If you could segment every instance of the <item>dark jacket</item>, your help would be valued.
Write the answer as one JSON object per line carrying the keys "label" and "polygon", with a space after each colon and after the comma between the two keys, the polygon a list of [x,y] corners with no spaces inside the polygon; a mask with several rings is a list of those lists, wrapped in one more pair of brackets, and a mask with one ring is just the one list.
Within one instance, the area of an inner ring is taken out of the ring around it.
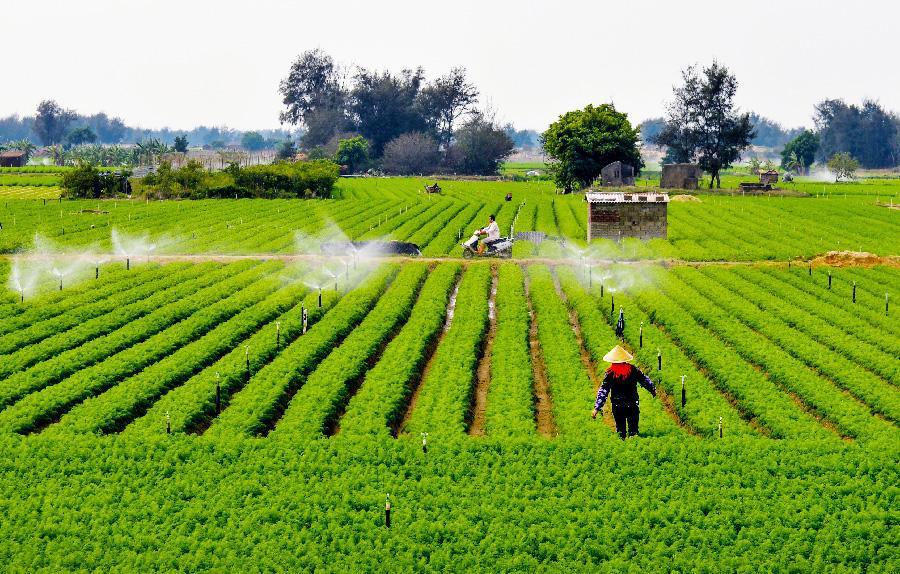
{"label": "dark jacket", "polygon": [[603,382],[598,391],[595,407],[597,411],[601,410],[607,398],[611,393],[611,400],[614,408],[628,404],[638,404],[639,400],[637,389],[638,384],[644,387],[651,395],[656,396],[656,390],[653,382],[636,367],[630,364],[624,363],[617,366],[612,366],[605,372]]}

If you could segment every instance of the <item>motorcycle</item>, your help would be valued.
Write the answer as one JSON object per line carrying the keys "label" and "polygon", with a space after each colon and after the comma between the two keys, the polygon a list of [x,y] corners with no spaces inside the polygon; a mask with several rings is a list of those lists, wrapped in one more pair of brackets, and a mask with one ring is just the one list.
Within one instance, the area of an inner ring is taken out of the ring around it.
{"label": "motorcycle", "polygon": [[487,257],[512,258],[512,247],[514,240],[510,237],[502,237],[490,244],[486,244],[483,251],[479,253],[476,248],[479,234],[476,232],[469,241],[463,244],[463,258],[468,259],[476,257]]}

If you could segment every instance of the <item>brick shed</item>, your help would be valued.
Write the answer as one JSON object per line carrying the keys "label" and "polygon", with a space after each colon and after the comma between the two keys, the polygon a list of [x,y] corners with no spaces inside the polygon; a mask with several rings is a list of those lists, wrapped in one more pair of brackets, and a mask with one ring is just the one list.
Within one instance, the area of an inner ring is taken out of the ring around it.
{"label": "brick shed", "polygon": [[601,173],[601,185],[605,187],[612,186],[632,186],[635,184],[634,169],[631,165],[619,161],[615,161],[602,168]]}
{"label": "brick shed", "polygon": [[699,165],[686,163],[677,163],[675,164],[664,164],[662,167],[662,173],[660,183],[660,188],[693,189],[697,189],[700,180],[702,176],[702,171]]}
{"label": "brick shed", "polygon": [[644,239],[667,237],[667,205],[669,201],[668,195],[663,193],[586,192],[585,196],[588,212],[587,241],[599,238],[618,240],[624,237],[633,237]]}

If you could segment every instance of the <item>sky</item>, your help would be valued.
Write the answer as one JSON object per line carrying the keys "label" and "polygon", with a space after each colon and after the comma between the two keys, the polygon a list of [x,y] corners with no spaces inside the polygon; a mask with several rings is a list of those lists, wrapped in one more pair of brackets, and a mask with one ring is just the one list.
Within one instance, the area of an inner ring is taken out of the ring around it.
{"label": "sky", "polygon": [[4,45],[16,56],[5,61],[0,88],[0,116],[32,114],[41,99],[55,99],[64,106],[85,114],[103,111],[140,127],[188,129],[197,125],[224,125],[241,130],[277,128],[281,103],[277,88],[296,56],[308,49],[321,48],[343,65],[396,71],[422,66],[430,79],[462,65],[481,92],[481,104],[493,107],[500,121],[540,131],[565,111],[611,101],[635,122],[662,115],[683,67],[717,60],[729,67],[739,80],[737,104],[790,127],[812,124],[813,105],[825,97],[860,102],[864,97],[878,100],[888,109],[900,111],[897,35],[900,3],[889,1],[697,1],[494,1],[490,0],[291,2],[279,0],[118,0],[43,0],[31,15],[28,3],[0,0]]}

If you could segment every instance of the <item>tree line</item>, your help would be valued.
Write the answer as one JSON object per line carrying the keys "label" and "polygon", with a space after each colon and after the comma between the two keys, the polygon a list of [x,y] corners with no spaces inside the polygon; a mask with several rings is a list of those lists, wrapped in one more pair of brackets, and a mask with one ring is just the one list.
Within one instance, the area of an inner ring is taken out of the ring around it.
{"label": "tree line", "polygon": [[397,72],[373,70],[357,66],[350,68],[338,65],[330,55],[318,49],[305,52],[297,57],[279,88],[285,106],[279,117],[286,124],[300,127],[304,130],[298,146],[311,157],[333,157],[350,171],[360,171],[373,168],[396,174],[420,174],[441,172],[486,175],[496,174],[501,162],[513,152],[514,144],[509,128],[498,125],[491,110],[477,108],[480,91],[469,81],[464,68],[455,68],[442,76],[428,80],[422,67]]}

